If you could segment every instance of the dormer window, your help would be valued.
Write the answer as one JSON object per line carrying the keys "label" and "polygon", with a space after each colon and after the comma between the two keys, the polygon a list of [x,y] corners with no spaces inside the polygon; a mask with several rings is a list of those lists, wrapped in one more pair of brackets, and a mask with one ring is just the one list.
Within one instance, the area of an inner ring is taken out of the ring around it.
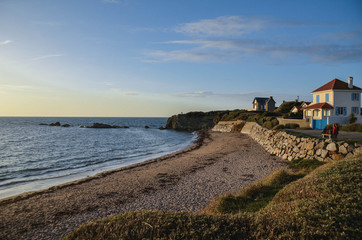
{"label": "dormer window", "polygon": [[320,96],[318,95],[316,95],[316,103],[319,103],[320,101]]}
{"label": "dormer window", "polygon": [[325,102],[329,102],[329,93],[328,93],[326,94],[325,95]]}

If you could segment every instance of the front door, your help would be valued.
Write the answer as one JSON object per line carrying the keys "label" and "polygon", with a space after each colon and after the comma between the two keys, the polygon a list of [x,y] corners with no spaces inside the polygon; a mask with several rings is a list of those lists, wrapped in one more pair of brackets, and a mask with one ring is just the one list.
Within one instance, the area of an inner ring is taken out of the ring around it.
{"label": "front door", "polygon": [[317,120],[319,119],[313,119],[313,129],[324,129],[324,128],[327,124],[327,119],[323,119]]}

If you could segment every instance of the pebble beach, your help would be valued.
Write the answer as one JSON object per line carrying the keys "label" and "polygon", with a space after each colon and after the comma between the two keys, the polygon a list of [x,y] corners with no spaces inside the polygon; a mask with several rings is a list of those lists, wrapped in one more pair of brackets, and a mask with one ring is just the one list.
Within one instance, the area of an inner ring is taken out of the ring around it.
{"label": "pebble beach", "polygon": [[96,219],[131,210],[151,209],[177,211],[190,211],[197,212],[203,209],[214,199],[220,195],[237,192],[249,185],[266,177],[276,170],[286,167],[286,162],[275,156],[268,154],[263,147],[246,135],[237,133],[221,133],[208,131],[201,133],[197,142],[187,149],[162,157],[119,169],[101,173],[96,176],[57,186],[43,191],[28,193],[5,199],[0,201],[0,239],[58,239],[66,235],[80,225]]}

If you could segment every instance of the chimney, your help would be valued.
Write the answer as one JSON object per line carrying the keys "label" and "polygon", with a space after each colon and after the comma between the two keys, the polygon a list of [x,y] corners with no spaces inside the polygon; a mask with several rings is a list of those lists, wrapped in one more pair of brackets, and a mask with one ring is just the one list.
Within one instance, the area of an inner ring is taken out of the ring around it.
{"label": "chimney", "polygon": [[348,77],[348,86],[351,90],[353,87],[353,77]]}

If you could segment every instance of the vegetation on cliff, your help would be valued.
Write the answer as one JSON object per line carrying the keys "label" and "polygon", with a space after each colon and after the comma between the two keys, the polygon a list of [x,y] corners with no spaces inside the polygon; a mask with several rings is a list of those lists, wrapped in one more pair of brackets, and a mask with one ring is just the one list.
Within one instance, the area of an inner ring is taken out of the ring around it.
{"label": "vegetation on cliff", "polygon": [[[362,155],[356,157],[326,164],[308,174],[308,172],[320,163],[299,161],[293,163],[294,172],[287,173],[292,177],[285,178],[285,173],[279,173],[275,174],[245,191],[252,197],[267,186],[280,187],[276,194],[272,191],[273,197],[259,208],[255,208],[250,212],[242,206],[238,209],[233,207],[232,214],[210,212],[210,208],[203,213],[152,211],[134,211],[96,221],[83,225],[64,239],[198,239],[358,239],[362,234],[362,208],[360,203],[362,199],[361,173],[362,169]],[[298,175],[307,175],[302,178]],[[301,178],[295,182],[295,178]]]}

